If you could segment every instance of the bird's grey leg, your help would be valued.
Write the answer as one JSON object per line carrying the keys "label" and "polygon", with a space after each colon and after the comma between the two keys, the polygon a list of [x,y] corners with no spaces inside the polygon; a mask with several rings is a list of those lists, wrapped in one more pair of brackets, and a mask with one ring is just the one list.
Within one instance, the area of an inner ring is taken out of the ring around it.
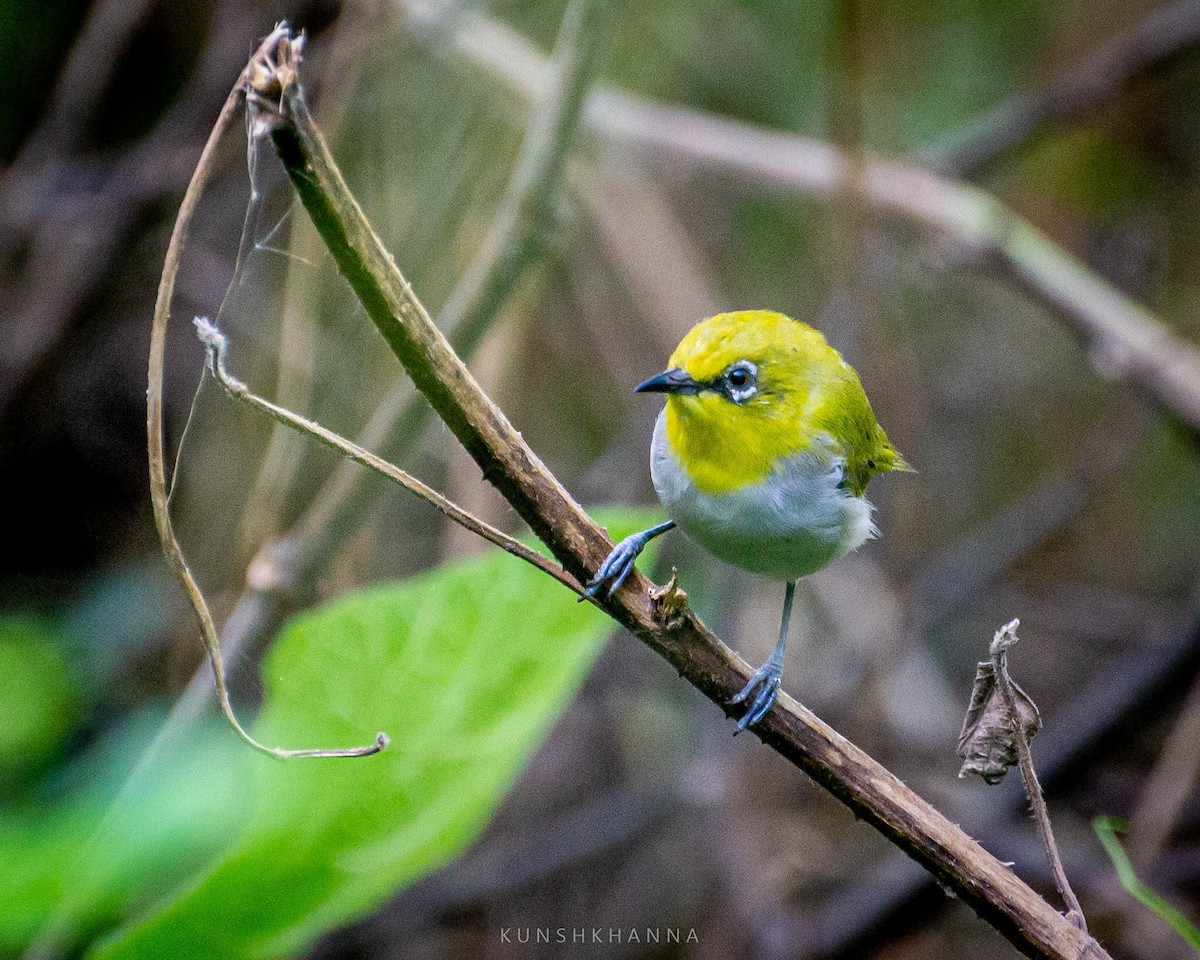
{"label": "bird's grey leg", "polygon": [[738,704],[748,700],[757,689],[757,694],[738,723],[735,733],[743,731],[763,718],[774,703],[781,683],[787,637],[795,590],[795,581],[787,582],[779,639],[773,651],[765,663],[757,670],[739,693],[731,699],[730,704]]}
{"label": "bird's grey leg", "polygon": [[626,537],[616,545],[606,558],[595,575],[587,584],[581,602],[586,597],[595,597],[607,583],[607,595],[610,596],[618,590],[633,569],[636,559],[649,541],[676,526],[672,519],[658,525]]}

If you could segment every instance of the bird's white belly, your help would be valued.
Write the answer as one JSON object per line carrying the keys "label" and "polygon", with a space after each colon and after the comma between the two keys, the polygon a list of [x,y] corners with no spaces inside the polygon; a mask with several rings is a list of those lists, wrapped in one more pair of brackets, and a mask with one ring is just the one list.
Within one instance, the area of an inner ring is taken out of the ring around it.
{"label": "bird's white belly", "polygon": [[651,455],[652,478],[660,500],[680,528],[718,558],[750,571],[789,580],[814,572],[851,551],[876,534],[869,502],[841,486],[844,464],[841,458],[805,453],[780,463],[766,480],[719,494],[709,494],[695,488],[666,439],[664,410],[656,422]]}

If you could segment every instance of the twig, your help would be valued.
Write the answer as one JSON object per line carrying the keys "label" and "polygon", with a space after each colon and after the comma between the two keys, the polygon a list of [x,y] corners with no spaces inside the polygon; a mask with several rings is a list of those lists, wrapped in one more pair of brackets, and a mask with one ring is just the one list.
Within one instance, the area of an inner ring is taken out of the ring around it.
{"label": "twig", "polygon": [[[1131,652],[1110,662],[1055,714],[1053,723],[1040,735],[1041,779],[1049,786],[1066,785],[1076,773],[1094,763],[1102,753],[1110,753],[1115,743],[1143,726],[1191,682],[1200,668],[1200,625],[1193,624],[1184,636],[1138,637]],[[946,905],[948,899],[936,892],[929,876],[908,861],[896,856],[886,858],[866,874],[819,905],[807,909],[803,918],[788,918],[797,939],[804,935],[815,959],[857,955],[901,928],[925,919]],[[1027,803],[1022,795],[1019,804],[1008,804],[1000,811],[963,810],[961,821],[966,829],[992,847],[1008,848],[1014,845],[1012,835],[1027,818]]]}
{"label": "twig", "polygon": [[942,141],[915,154],[911,160],[944,174],[967,178],[1055,123],[1077,117],[1125,89],[1133,79],[1158,69],[1200,42],[1200,6],[1193,0],[1177,0],[1152,10],[1135,25],[1089,53],[1041,91],[1026,93],[1005,101]]}
{"label": "twig", "polygon": [[1127,825],[1119,818],[1100,816],[1093,821],[1093,829],[1111,861],[1121,885],[1125,891],[1154,913],[1157,917],[1168,925],[1196,952],[1200,952],[1200,930],[1169,902],[1144,883],[1138,876],[1134,866],[1122,847],[1116,833]]}
{"label": "twig", "polygon": [[[290,237],[285,243],[290,254],[281,286],[278,336],[279,352],[273,396],[282,407],[295,410],[308,408],[314,391],[318,322],[311,309],[317,301],[317,289],[322,275],[310,265],[325,251],[322,242],[306,226],[303,216],[290,217]],[[303,465],[306,438],[278,423],[262,456],[242,510],[238,541],[246,556],[253,556],[266,541],[278,535]],[[335,137],[357,96],[361,72],[368,61],[366,46],[375,41],[380,10],[372,4],[344,6],[328,40],[326,75],[338,78],[321,89],[320,112]],[[257,164],[258,143],[249,144],[253,163]],[[222,636],[223,646],[229,651],[228,638]]]}
{"label": "twig", "polygon": [[162,548],[174,573],[186,592],[197,619],[213,671],[216,690],[222,710],[230,724],[255,749],[276,758],[333,757],[365,756],[379,752],[389,743],[386,734],[380,733],[371,745],[348,748],[290,750],[265,746],[254,739],[239,722],[229,700],[219,639],[202,593],[189,569],[173,529],[170,516],[164,463],[163,414],[162,391],[167,328],[171,302],[187,234],[204,187],[209,177],[220,140],[236,119],[247,83],[272,69],[269,58],[284,44],[290,45],[288,30],[281,24],[264,40],[246,66],[230,93],[204,148],[183,200],[172,231],[160,282],[152,327],[148,376],[147,415],[151,499]]}
{"label": "twig", "polygon": [[1015,741],[1023,784],[1046,856],[1051,868],[1056,886],[1068,909],[1067,918],[1083,933],[1087,933],[1086,921],[1082,909],[1065,873],[1053,834],[1048,810],[1034,766],[1029,738],[1021,720],[1017,702],[1018,689],[1007,672],[1007,650],[1016,643],[1019,620],[1013,619],[996,633],[990,648],[996,683],[1007,709]]}
{"label": "twig", "polygon": [[[432,321],[361,212],[306,110],[286,43],[280,41],[278,71],[256,85],[263,101],[278,105],[270,135],[304,205],[366,311],[425,396],[498,489],[577,580],[593,572],[611,548],[611,542],[547,470],[504,415],[483,392]],[[1029,957],[1099,960],[1109,955],[1067,921],[990,854],[877,763],[785,694],[757,731],[762,740],[812,776],[854,812],[919,861]],[[694,686],[724,708],[751,670],[686,609],[660,620],[649,593],[652,583],[638,572],[602,607],[672,664]]]}
{"label": "twig", "polygon": [[[1051,310],[1085,344],[1093,367],[1105,375],[1126,381],[1185,424],[1192,434],[1200,434],[1200,351],[1172,333],[1158,318],[1088,269],[1064,249],[985,191],[892,161],[863,158],[861,177],[846,178],[845,172],[856,160],[827,143],[692,109],[669,105],[608,88],[597,88],[587,100],[586,127],[609,143],[669,164],[680,163],[753,179],[789,192],[841,202],[856,201],[880,216],[930,232],[944,241],[956,260],[988,266],[1027,296]],[[522,35],[480,14],[462,13],[449,22],[427,0],[393,0],[412,23],[432,34],[443,31],[456,51],[522,96],[531,97],[544,88],[548,71],[543,56]]]}
{"label": "twig", "polygon": [[400,485],[436,508],[453,521],[509,553],[522,559],[544,572],[577,594],[583,593],[579,582],[545,557],[514,538],[476,518],[412,475],[313,421],[277,405],[253,393],[246,384],[228,372],[226,365],[228,341],[224,334],[207,318],[197,317],[194,321],[200,341],[206,346],[207,369],[229,395],[292,430],[308,436],[357,463]]}

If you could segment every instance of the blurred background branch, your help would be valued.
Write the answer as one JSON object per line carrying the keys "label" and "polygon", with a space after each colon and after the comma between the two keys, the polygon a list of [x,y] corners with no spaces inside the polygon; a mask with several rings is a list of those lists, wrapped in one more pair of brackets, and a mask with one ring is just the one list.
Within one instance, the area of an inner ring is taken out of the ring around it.
{"label": "blurred background branch", "polygon": [[147,15],[147,3],[102,3],[94,9],[54,89],[53,98],[41,122],[0,179],[0,260],[9,265],[0,282],[0,292],[16,309],[7,321],[7,348],[0,357],[0,413],[18,390],[26,387],[69,332],[69,323],[95,290],[142,214],[165,196],[181,192],[194,166],[196,144],[208,132],[196,115],[202,105],[218,100],[237,62],[227,54],[245,48],[245,37],[254,35],[251,17],[223,6],[198,70],[176,104],[132,150],[114,153],[90,150],[80,140],[83,122],[92,119],[96,99],[104,93],[120,60],[113,57]]}
{"label": "blurred background branch", "polygon": [[[1200,351],[1172,334],[1155,316],[1119,291],[984,191],[891,161],[856,159],[832,145],[603,88],[592,95],[587,114],[589,128],[610,143],[663,162],[682,162],[755,179],[780,189],[840,202],[857,201],[875,213],[927,231],[946,245],[943,253],[955,262],[976,262],[995,269],[1022,292],[1046,305],[1072,328],[1087,349],[1094,365],[1107,375],[1129,381],[1180,420],[1192,432],[1200,431]],[[523,96],[532,97],[542,88],[547,69],[539,53],[522,36],[475,13],[430,22],[431,6],[423,0],[396,0],[414,21],[414,29],[449,31],[454,48]]]}
{"label": "blurred background branch", "polygon": [[1112,99],[1138,77],[1163,68],[1190,53],[1200,37],[1200,7],[1190,0],[1176,0],[1153,9],[1134,24],[1065,69],[1040,90],[1027,91],[995,107],[939,143],[918,152],[911,160],[949,176],[968,177],[976,175],[1000,158],[1029,142],[1054,124],[1072,120]]}

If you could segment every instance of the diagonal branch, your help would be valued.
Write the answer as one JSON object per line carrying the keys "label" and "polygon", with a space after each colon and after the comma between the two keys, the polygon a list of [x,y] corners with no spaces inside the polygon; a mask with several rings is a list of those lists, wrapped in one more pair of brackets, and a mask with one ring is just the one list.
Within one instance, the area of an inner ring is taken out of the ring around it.
{"label": "diagonal branch", "polygon": [[[254,85],[260,105],[273,104],[277,111],[267,117],[274,146],[312,220],[365,309],[423,394],[501,493],[578,580],[597,568],[612,543],[554,478],[495,404],[486,396],[435,325],[370,226],[347,187],[303,102],[288,38],[281,38],[277,52],[279,70]],[[1066,920],[1000,862],[875,761],[785,694],[757,730],[760,737],[925,867],[1028,956],[1058,960],[1105,960],[1109,954]],[[661,655],[693,685],[728,712],[727,702],[749,677],[749,667],[688,611],[655,602],[650,581],[636,571],[614,597],[601,602],[602,608]]]}
{"label": "diagonal branch", "polygon": [[1128,87],[1135,79],[1165,66],[1194,48],[1200,40],[1200,7],[1192,0],[1175,0],[1152,10],[1138,22],[1088,54],[1086,59],[1071,65],[1064,74],[1045,87],[1006,100],[943,140],[916,153],[911,159],[944,174],[966,177],[979,173],[985,167],[1055,123],[1080,116]]}
{"label": "diagonal branch", "polygon": [[1032,735],[1022,722],[1019,701],[1028,704],[1037,720],[1035,729],[1041,725],[1036,706],[1012,679],[1008,671],[1007,652],[1017,641],[1018,620],[1014,619],[997,631],[989,651],[991,659],[995,684],[1003,700],[1025,792],[1057,888],[1067,907],[1067,919],[1086,934],[1087,928],[1084,913],[1066,875],[1054,836],[1046,802],[1033,762],[1030,741]]}

